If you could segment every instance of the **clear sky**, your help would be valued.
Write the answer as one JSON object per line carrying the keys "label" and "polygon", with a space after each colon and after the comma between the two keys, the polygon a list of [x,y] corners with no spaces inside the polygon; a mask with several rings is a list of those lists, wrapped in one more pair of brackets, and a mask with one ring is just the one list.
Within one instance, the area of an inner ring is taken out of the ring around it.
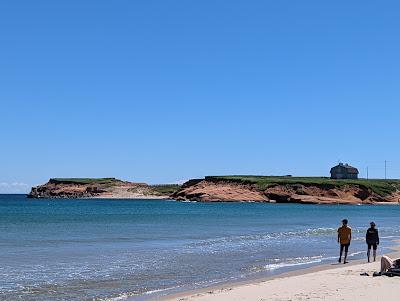
{"label": "clear sky", "polygon": [[355,165],[363,177],[368,165],[370,177],[384,177],[384,159],[388,160],[388,177],[400,178],[400,125],[400,3],[396,1],[284,1],[206,1],[151,1],[72,1],[34,1],[2,0],[0,4],[0,192],[28,191],[31,185],[44,183],[51,177],[115,177],[127,180],[153,183],[176,182],[207,175],[246,174],[328,176],[330,167],[340,160]]}

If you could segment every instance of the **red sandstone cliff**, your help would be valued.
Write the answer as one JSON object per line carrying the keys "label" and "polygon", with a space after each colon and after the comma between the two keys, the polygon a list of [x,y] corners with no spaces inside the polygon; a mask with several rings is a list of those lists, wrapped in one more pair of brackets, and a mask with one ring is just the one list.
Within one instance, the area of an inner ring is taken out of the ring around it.
{"label": "red sandstone cliff", "polygon": [[187,182],[177,191],[171,196],[178,200],[183,200],[209,202],[227,201],[225,202],[238,201],[271,202],[284,203],[323,204],[363,204],[386,203],[396,203],[400,202],[400,192],[396,191],[384,197],[361,185],[351,184],[338,186],[333,184],[298,184],[294,183],[288,184],[273,184],[264,189],[260,189],[254,184],[238,181],[220,180],[210,177],[205,179],[193,180]]}
{"label": "red sandstone cliff", "polygon": [[118,198],[122,199],[137,198],[169,198],[168,194],[161,193],[157,191],[151,186],[144,183],[135,183],[119,180],[114,178],[94,179],[88,179],[75,178],[71,179],[51,179],[45,184],[32,188],[28,196],[30,198]]}

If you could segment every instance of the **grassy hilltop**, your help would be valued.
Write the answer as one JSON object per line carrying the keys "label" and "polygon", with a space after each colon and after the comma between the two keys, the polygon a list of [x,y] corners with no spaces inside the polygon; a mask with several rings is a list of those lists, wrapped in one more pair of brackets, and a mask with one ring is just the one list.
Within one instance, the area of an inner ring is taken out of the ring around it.
{"label": "grassy hilltop", "polygon": [[217,180],[235,181],[246,184],[255,184],[259,189],[264,190],[269,187],[278,184],[297,184],[310,185],[314,184],[321,185],[326,185],[330,187],[340,187],[346,185],[356,185],[370,189],[375,193],[383,197],[384,197],[400,189],[400,180],[364,179],[349,179],[337,180],[324,177],[302,177],[280,176],[265,176],[243,175],[233,175],[231,176],[210,176],[206,177],[206,180]]}
{"label": "grassy hilltop", "polygon": [[118,180],[114,178],[51,178],[49,181],[53,183],[75,184],[108,184],[121,180]]}

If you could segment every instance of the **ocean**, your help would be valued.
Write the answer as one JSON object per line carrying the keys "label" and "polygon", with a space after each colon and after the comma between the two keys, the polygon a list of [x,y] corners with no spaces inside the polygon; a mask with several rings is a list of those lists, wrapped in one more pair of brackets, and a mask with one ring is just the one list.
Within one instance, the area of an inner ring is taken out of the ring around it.
{"label": "ocean", "polygon": [[60,300],[143,300],[156,296],[228,282],[266,276],[321,263],[337,261],[338,250],[336,231],[342,218],[348,218],[353,231],[353,241],[350,247],[351,259],[365,258],[366,248],[364,240],[365,232],[371,220],[375,221],[380,232],[381,240],[380,252],[387,252],[395,239],[400,238],[400,206],[302,205],[294,204],[238,203],[200,203],[157,200],[29,200],[23,195],[0,195],[0,300],[33,300],[37,301]]}

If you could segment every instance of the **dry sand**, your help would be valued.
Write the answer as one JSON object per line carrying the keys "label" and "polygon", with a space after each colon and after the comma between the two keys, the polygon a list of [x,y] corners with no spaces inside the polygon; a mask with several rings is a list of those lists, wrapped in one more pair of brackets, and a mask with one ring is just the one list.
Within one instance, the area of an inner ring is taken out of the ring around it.
{"label": "dry sand", "polygon": [[122,186],[111,187],[109,192],[105,192],[97,196],[93,196],[89,198],[92,199],[146,199],[150,200],[163,199],[169,199],[169,197],[164,195],[165,196],[161,196],[149,194],[149,190],[146,186],[144,187],[135,187],[136,191],[136,192],[129,191],[129,188],[133,188],[129,185]]}
{"label": "dry sand", "polygon": [[[179,294],[173,296],[161,298],[156,300],[181,301],[239,301],[296,300],[352,300],[369,300],[396,301],[400,300],[400,277],[393,277],[391,278],[386,276],[372,277],[373,271],[379,271],[380,267],[380,257],[377,262],[371,263],[365,263],[365,260],[359,260],[346,265],[340,264],[323,265],[288,273],[272,278],[239,284],[229,284],[192,292]],[[396,258],[400,257],[400,252],[388,254],[391,258]],[[359,274],[366,272],[371,276],[362,276]]]}

